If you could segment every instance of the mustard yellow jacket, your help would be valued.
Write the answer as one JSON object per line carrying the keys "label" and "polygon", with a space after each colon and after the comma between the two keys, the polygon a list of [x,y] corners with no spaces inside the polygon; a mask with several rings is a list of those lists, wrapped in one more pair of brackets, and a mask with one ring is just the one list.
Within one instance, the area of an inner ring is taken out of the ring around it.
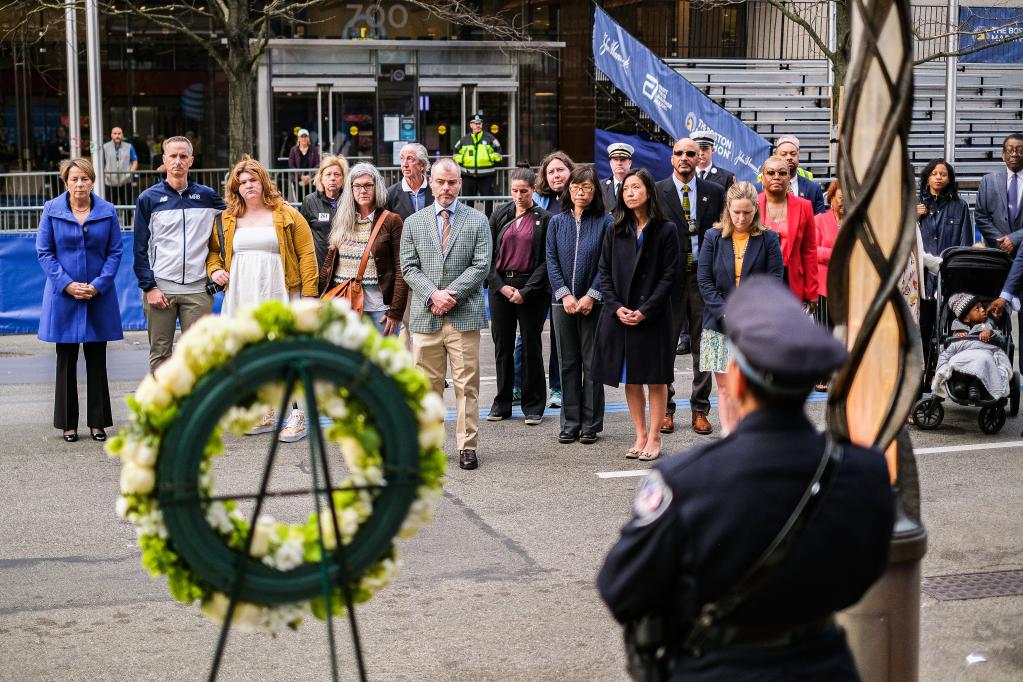
{"label": "mustard yellow jacket", "polygon": [[[277,236],[285,275],[285,284],[289,293],[310,297],[318,297],[318,269],[312,234],[307,221],[297,210],[284,203],[272,211],[273,222]],[[224,258],[221,257],[219,236],[214,224],[209,243],[209,252],[206,262],[208,276],[221,269],[231,272],[231,267],[233,236],[237,226],[237,217],[232,209],[227,209],[222,214],[225,248]]]}

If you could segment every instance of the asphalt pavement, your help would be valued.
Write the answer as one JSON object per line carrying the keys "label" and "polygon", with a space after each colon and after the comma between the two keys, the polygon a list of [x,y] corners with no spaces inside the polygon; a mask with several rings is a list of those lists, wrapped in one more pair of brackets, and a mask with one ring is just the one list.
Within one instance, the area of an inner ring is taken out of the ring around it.
{"label": "asphalt pavement", "polygon": [[[404,564],[399,579],[356,611],[370,680],[625,680],[620,630],[601,603],[593,582],[602,559],[626,519],[640,476],[620,474],[650,467],[622,456],[632,441],[622,391],[609,391],[606,431],[597,445],[558,445],[556,411],[534,428],[517,419],[496,423],[481,421],[480,469],[462,472],[453,456],[434,521],[399,547]],[[83,441],[66,445],[52,426],[53,347],[26,336],[0,337],[0,519],[0,680],[182,680],[206,677],[219,630],[197,611],[172,601],[163,578],[151,578],[141,566],[133,529],[114,514],[120,469],[82,429]],[[911,433],[917,449],[929,549],[923,563],[924,577],[1023,569],[1023,445],[1020,419],[1010,419],[1000,435],[981,435],[974,410],[950,408],[940,430]],[[1017,680],[1023,678],[1023,596],[941,602],[922,595],[920,680]],[[329,680],[326,628],[311,617],[298,633],[288,631],[275,638],[233,632],[228,643],[221,680]],[[108,349],[115,424],[127,417],[123,401],[146,371],[148,347],[144,333],[131,333]],[[216,469],[225,486],[250,486],[259,472],[266,441],[232,438]],[[281,485],[307,483],[306,444],[283,445],[273,480]],[[678,412],[680,429],[665,439],[666,449],[679,450],[706,439],[691,432],[687,402]],[[485,412],[495,392],[492,344],[484,332],[481,409]],[[337,619],[338,655],[344,679],[354,679],[352,645],[346,620]],[[278,518],[297,521],[309,513],[295,501],[272,511]],[[689,395],[690,357],[678,361],[681,395]],[[823,423],[823,395],[807,406],[816,422]]]}

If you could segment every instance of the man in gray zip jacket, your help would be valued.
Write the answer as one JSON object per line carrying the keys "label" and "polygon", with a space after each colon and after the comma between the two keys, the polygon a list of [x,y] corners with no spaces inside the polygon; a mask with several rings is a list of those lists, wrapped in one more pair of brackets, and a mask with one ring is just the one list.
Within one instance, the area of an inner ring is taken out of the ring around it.
{"label": "man in gray zip jacket", "polygon": [[184,332],[199,318],[212,312],[213,298],[206,290],[206,262],[209,241],[215,218],[226,206],[224,200],[211,188],[188,180],[188,172],[194,160],[192,144],[187,138],[178,136],[166,139],[163,144],[163,160],[167,173],[166,179],[144,191],[137,201],[134,219],[134,270],[143,294],[143,306],[147,321],[150,350],[150,367],[152,371],[172,353],[176,322]]}

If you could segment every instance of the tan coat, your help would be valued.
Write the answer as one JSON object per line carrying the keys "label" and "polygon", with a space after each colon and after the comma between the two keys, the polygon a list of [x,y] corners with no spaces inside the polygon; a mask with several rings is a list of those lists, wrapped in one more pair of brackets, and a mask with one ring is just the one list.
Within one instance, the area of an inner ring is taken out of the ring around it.
{"label": "tan coat", "polygon": [[[277,236],[285,275],[285,284],[289,293],[314,298],[318,296],[317,285],[318,270],[312,233],[307,221],[297,210],[285,203],[273,210],[273,222]],[[227,209],[222,215],[225,245],[225,258],[221,258],[219,238],[214,224],[209,243],[209,253],[206,261],[207,273],[210,277],[215,271],[223,269],[230,273],[231,267],[233,236],[237,225],[237,219],[232,209]]]}

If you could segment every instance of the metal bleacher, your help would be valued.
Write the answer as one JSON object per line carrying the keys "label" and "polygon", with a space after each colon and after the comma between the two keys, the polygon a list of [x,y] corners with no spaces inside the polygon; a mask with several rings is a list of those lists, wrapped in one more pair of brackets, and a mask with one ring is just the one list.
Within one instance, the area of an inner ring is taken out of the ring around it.
{"label": "metal bleacher", "polygon": [[[829,162],[829,149],[831,117],[829,72],[825,61],[698,60],[670,59],[666,62],[713,100],[734,114],[770,141],[785,133],[797,134],[801,141],[801,163],[825,182],[834,175]],[[955,169],[969,202],[981,176],[1001,165],[1001,142],[1008,133],[1023,131],[1023,64],[959,64],[957,73],[956,152]],[[910,159],[917,173],[931,159],[943,156],[945,121],[945,63],[936,61],[914,67],[915,87],[913,117],[909,146]]]}

